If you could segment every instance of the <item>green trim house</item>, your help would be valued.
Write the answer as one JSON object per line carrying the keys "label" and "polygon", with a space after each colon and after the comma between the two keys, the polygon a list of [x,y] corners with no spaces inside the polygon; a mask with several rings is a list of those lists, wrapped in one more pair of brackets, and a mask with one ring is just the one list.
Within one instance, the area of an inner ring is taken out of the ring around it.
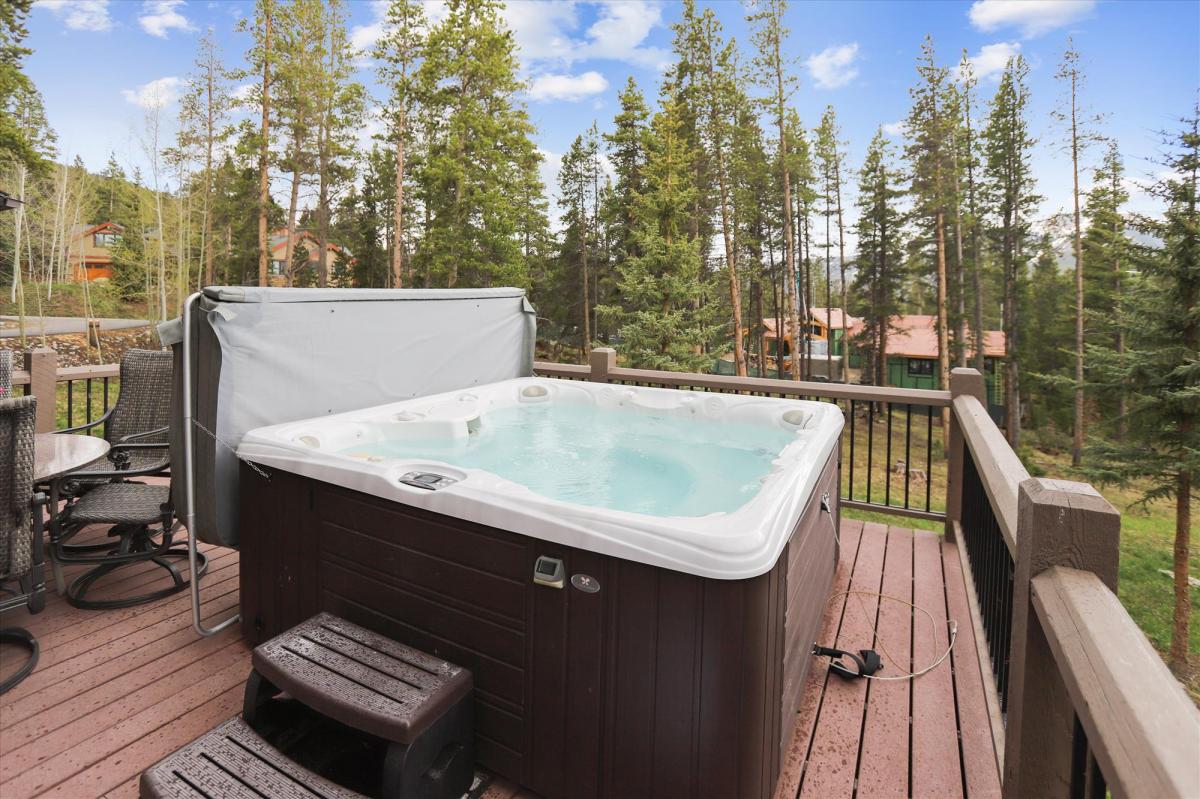
{"label": "green trim house", "polygon": [[[886,346],[887,354],[886,381],[889,386],[923,389],[941,389],[938,368],[938,345],[935,315],[903,315],[892,318]],[[1002,331],[989,330],[984,332],[985,377],[988,404],[994,415],[1003,405],[1003,365],[1006,354],[1005,337]],[[851,367],[867,368],[867,354],[858,346],[851,358]],[[857,336],[861,331],[861,322],[851,333]],[[968,351],[968,359],[973,359],[973,352]]]}

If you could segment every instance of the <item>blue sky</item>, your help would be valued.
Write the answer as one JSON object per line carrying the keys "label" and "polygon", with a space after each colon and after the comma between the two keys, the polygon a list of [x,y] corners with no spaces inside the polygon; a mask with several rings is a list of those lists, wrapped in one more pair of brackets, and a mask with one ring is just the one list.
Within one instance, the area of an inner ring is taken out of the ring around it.
{"label": "blue sky", "polygon": [[[826,104],[835,105],[848,147],[850,166],[857,167],[876,128],[884,124],[900,144],[895,124],[907,114],[914,60],[924,35],[932,34],[942,63],[956,63],[964,47],[976,61],[984,97],[995,87],[995,74],[1009,54],[1020,52],[1031,62],[1032,129],[1040,139],[1033,160],[1045,217],[1069,203],[1070,171],[1051,112],[1063,93],[1053,76],[1068,34],[1074,37],[1089,77],[1084,99],[1093,111],[1107,115],[1101,131],[1119,140],[1131,174],[1135,208],[1150,208],[1135,182],[1156,172],[1153,160],[1160,147],[1159,130],[1172,128],[1196,101],[1200,77],[1200,2],[1097,2],[1086,0],[945,2],[793,2],[786,17],[791,33],[787,49],[801,84],[792,101],[807,126],[815,126]],[[192,67],[197,36],[211,26],[230,66],[240,65],[249,35],[235,31],[237,20],[251,11],[251,0],[38,0],[30,17],[28,72],[41,90],[64,157],[80,156],[91,169],[101,169],[112,151],[126,166],[145,162],[138,136],[149,97],[171,98]],[[627,0],[611,3],[510,1],[505,13],[519,46],[523,72],[531,86],[526,101],[547,161],[544,173],[552,192],[557,158],[594,119],[605,130],[617,109],[616,94],[632,74],[653,103],[663,65],[670,60],[671,23],[679,17],[677,3]],[[378,35],[385,2],[352,0],[349,4],[353,40],[367,47]],[[749,57],[750,38],[741,2],[707,2]],[[358,73],[373,95],[382,95],[370,66]],[[164,134],[172,131],[173,101],[164,110]],[[364,137],[380,127],[370,118],[364,123]],[[428,12],[436,18],[441,3],[431,0]]]}

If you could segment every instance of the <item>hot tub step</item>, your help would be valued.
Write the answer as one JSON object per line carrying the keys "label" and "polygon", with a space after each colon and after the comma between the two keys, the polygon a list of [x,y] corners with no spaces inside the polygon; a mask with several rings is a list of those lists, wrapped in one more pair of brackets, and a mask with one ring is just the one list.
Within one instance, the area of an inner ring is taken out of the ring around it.
{"label": "hot tub step", "polygon": [[264,705],[281,692],[334,721],[389,742],[382,783],[385,797],[425,797],[460,796],[469,786],[473,773],[472,674],[467,670],[324,612],[256,647],[252,656],[253,670],[246,686],[243,717],[254,728]]}
{"label": "hot tub step", "polygon": [[264,796],[286,799],[321,796],[331,799],[362,799],[362,795],[339,786],[297,764],[268,743],[241,719],[235,718],[205,734],[144,772],[140,780],[140,796],[144,799],[199,799],[203,797],[221,797],[225,799],[260,799]]}

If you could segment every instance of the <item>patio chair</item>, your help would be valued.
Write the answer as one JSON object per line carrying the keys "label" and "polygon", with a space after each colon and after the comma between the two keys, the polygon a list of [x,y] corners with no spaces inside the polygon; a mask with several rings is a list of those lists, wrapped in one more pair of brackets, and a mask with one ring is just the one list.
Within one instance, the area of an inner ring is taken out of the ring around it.
{"label": "patio chair", "polygon": [[[45,605],[43,574],[43,531],[42,520],[45,495],[33,492],[34,448],[36,397],[0,399],[0,462],[8,467],[0,470],[0,582],[16,581],[17,587],[0,595],[0,612],[25,605],[31,613],[39,613]],[[36,638],[23,628],[0,628],[0,642],[14,643],[29,649],[29,655],[22,665],[0,683],[0,695],[12,688],[32,672],[38,660],[39,650]]]}
{"label": "patio chair", "polygon": [[145,474],[165,472],[169,467],[166,445],[172,383],[173,358],[170,352],[134,349],[126,352],[120,363],[120,386],[116,403],[104,414],[95,420],[57,432],[76,433],[90,431],[103,423],[105,438],[112,446],[108,454],[72,473],[73,480],[62,481],[61,487],[68,494],[80,493],[102,479],[94,473],[128,469],[140,471]]}
{"label": "patio chair", "polygon": [[12,395],[13,359],[13,352],[10,350],[0,350],[0,399],[10,399]]}
{"label": "patio chair", "polygon": [[[186,560],[189,553],[185,543],[174,543],[174,535],[180,529],[170,501],[170,485],[149,485],[131,482],[109,482],[97,486],[63,508],[56,521],[58,532],[53,542],[55,560],[62,564],[83,564],[94,566],[74,579],[65,591],[68,602],[76,607],[94,609],[126,608],[157,600],[185,589],[188,584],[173,561]],[[123,567],[148,561],[167,571],[172,583],[165,587],[134,595],[107,599],[88,599],[87,594],[96,581]],[[108,535],[117,539],[113,542],[72,547],[69,542],[82,531],[92,525],[111,525]],[[117,470],[91,473],[103,478],[126,480],[144,474],[144,470]],[[198,573],[202,575],[208,565],[205,555],[197,553]]]}

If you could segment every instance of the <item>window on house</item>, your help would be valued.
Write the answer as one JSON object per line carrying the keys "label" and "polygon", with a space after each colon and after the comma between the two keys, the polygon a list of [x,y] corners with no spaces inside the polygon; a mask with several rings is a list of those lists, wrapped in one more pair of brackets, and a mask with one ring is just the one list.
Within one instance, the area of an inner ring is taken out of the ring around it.
{"label": "window on house", "polygon": [[282,260],[272,260],[270,264],[269,274],[278,276],[284,274],[284,270],[285,262]]}
{"label": "window on house", "polygon": [[118,233],[107,232],[105,233],[98,233],[94,234],[94,246],[102,248],[107,248],[115,246],[120,243],[121,237]]}
{"label": "window on house", "polygon": [[909,358],[907,364],[907,371],[909,376],[926,376],[931,377],[934,372],[934,361],[929,359],[923,359]]}

